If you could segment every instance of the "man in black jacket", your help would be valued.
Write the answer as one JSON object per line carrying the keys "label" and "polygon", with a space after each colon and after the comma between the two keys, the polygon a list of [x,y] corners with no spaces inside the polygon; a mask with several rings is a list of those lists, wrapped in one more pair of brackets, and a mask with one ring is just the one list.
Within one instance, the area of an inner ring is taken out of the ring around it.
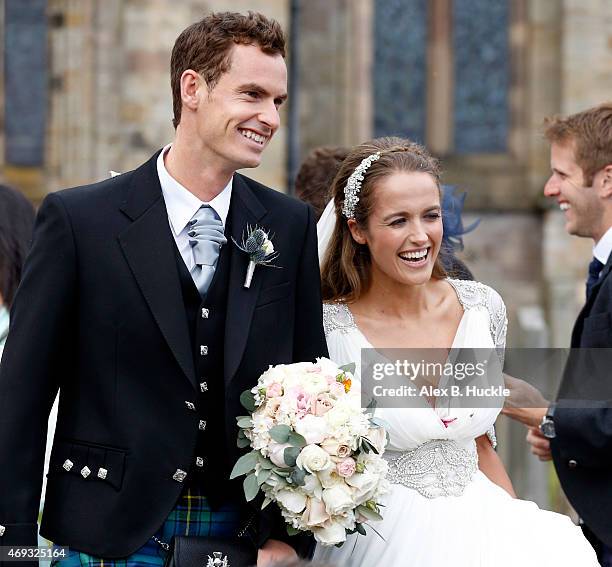
{"label": "man in black jacket", "polygon": [[[176,139],[139,168],[102,182],[49,195],[39,211],[32,248],[12,313],[12,323],[0,371],[0,545],[35,545],[48,413],[59,388],[58,420],[50,463],[41,534],[52,541],[109,563],[121,557],[133,564],[136,556],[161,565],[158,543],[179,532],[233,535],[246,525],[259,549],[258,565],[295,556],[280,518],[247,510],[240,486],[227,481],[237,455],[235,417],[242,413],[239,398],[271,364],[312,360],[325,354],[315,227],[309,207],[234,172],[239,168],[256,167],[279,124],[279,108],[286,98],[285,40],[279,24],[258,14],[217,13],[187,28],[176,41],[170,63]],[[274,268],[258,265],[247,283],[248,256],[236,246],[255,225],[265,230],[277,256]]]}
{"label": "man in black jacket", "polygon": [[[602,565],[612,565],[612,395],[612,381],[609,376],[608,351],[582,350],[572,352],[556,404],[545,410],[531,410],[531,427],[527,437],[533,452],[543,460],[553,460],[564,492],[584,522],[584,531],[596,549]],[[552,174],[545,187],[544,195],[556,199],[565,216],[567,233],[594,239],[594,249],[586,286],[586,302],[574,326],[571,342],[572,349],[612,349],[612,219],[612,102],[563,118],[557,117],[547,120],[545,133],[551,144],[551,164]],[[608,367],[606,372],[592,372],[602,360]],[[589,366],[581,363],[590,359]]]}

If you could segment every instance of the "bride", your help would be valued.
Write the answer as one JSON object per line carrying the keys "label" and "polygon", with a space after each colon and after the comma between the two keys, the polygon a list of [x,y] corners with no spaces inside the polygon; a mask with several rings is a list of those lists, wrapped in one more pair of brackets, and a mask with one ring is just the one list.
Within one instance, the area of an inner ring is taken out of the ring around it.
{"label": "bride", "polygon": [[[498,293],[482,283],[447,279],[439,255],[443,233],[441,214],[439,172],[436,161],[420,146],[400,138],[379,138],[356,147],[345,160],[332,186],[333,201],[319,222],[320,239],[329,240],[322,267],[325,330],[330,356],[337,364],[356,363],[355,378],[359,379],[362,348],[496,348],[503,353],[507,323],[504,303]],[[368,527],[366,536],[351,536],[341,548],[316,548],[315,559],[352,567],[395,566],[442,567],[559,566],[598,566],[593,549],[568,517],[539,509],[534,503],[516,499],[485,475],[476,442],[491,428],[500,410],[496,408],[476,408],[469,411],[443,408],[431,397],[423,409],[379,408],[375,414],[388,423],[389,443],[385,456],[389,462],[391,489],[381,511],[384,520],[373,524],[380,536]],[[420,475],[408,475],[407,469],[419,468]]]}

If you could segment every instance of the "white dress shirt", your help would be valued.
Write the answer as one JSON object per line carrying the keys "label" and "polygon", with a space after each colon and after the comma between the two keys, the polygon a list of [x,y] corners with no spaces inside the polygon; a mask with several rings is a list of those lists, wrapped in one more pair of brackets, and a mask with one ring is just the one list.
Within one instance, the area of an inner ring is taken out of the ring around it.
{"label": "white dress shirt", "polygon": [[610,227],[603,236],[596,244],[593,249],[593,253],[594,257],[598,259],[602,264],[606,264],[612,251],[612,227]]}
{"label": "white dress shirt", "polygon": [[195,265],[192,248],[189,243],[188,228],[188,222],[203,204],[209,205],[219,216],[225,229],[231,199],[233,176],[226,187],[213,199],[207,203],[203,202],[171,176],[166,169],[164,162],[164,157],[172,144],[167,144],[159,155],[157,161],[157,170],[168,215],[169,224],[178,249],[190,273]]}

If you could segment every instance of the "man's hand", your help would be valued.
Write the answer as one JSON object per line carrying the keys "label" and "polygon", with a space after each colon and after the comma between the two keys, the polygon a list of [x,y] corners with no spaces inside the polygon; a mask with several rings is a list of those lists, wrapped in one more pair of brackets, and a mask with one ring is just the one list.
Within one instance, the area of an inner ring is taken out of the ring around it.
{"label": "man's hand", "polygon": [[546,414],[549,403],[541,394],[538,389],[523,380],[504,374],[505,387],[510,390],[510,394],[506,399],[501,413],[529,427],[538,427]]}
{"label": "man's hand", "polygon": [[278,540],[270,539],[258,550],[257,567],[266,567],[271,566],[278,562],[289,562],[297,559],[297,555],[294,549],[287,544]]}
{"label": "man's hand", "polygon": [[537,427],[530,427],[525,440],[531,445],[531,452],[535,455],[542,461],[550,461],[552,458],[550,447],[550,442],[541,432]]}

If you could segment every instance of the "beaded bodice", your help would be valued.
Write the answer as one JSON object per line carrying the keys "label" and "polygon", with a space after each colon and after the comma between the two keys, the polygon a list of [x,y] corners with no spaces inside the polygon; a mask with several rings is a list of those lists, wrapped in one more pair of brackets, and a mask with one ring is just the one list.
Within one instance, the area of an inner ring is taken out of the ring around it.
{"label": "beaded bodice", "polygon": [[478,461],[476,449],[474,442],[465,448],[451,440],[431,440],[410,451],[399,453],[384,453],[389,466],[387,478],[392,484],[400,484],[418,491],[423,497],[434,498],[441,496],[460,496],[478,469]]}

